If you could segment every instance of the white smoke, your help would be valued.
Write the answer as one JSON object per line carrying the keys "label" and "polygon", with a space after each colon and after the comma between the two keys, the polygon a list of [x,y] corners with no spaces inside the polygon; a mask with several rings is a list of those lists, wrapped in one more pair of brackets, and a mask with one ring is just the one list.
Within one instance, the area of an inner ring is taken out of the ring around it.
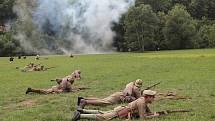
{"label": "white smoke", "polygon": [[[40,33],[50,32],[59,39],[50,43],[55,46],[59,49],[65,53],[94,53],[112,51],[113,49],[112,44],[115,33],[111,29],[113,22],[115,23],[119,22],[121,16],[128,10],[130,6],[134,5],[135,0],[37,0],[34,9],[27,13],[31,13],[32,21],[37,32]],[[17,12],[19,17],[22,19],[26,19],[24,12]],[[61,44],[66,43],[68,44]]]}

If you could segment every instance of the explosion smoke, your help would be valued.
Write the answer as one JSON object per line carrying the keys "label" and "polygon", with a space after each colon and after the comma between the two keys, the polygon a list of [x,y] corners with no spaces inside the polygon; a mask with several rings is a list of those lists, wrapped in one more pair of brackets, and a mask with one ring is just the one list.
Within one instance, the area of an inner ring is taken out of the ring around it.
{"label": "explosion smoke", "polygon": [[[115,34],[111,29],[113,23],[117,23],[122,15],[128,10],[130,6],[134,5],[135,0],[69,0],[31,0],[31,2],[28,0],[18,0],[16,6],[14,6],[14,10],[17,14],[19,18],[18,25],[17,29],[19,30],[18,34],[16,38],[22,41],[24,46],[27,50],[34,47],[34,51],[42,53],[56,53],[60,52],[67,53],[97,53],[106,52],[114,50],[112,46],[113,39]],[[29,41],[24,43],[23,41]],[[28,43],[28,45],[24,44]]]}

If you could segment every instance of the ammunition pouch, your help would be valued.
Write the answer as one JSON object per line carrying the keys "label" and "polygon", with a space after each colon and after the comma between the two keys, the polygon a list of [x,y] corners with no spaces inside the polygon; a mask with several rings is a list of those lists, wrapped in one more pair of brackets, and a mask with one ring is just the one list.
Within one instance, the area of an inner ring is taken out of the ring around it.
{"label": "ammunition pouch", "polygon": [[124,98],[123,96],[122,102],[125,103],[129,103],[135,100],[136,100],[136,98],[132,96],[125,96]]}
{"label": "ammunition pouch", "polygon": [[122,110],[117,111],[117,114],[118,118],[123,119],[130,117],[128,116],[131,111],[129,110],[131,109],[124,107],[126,108],[120,109]]}

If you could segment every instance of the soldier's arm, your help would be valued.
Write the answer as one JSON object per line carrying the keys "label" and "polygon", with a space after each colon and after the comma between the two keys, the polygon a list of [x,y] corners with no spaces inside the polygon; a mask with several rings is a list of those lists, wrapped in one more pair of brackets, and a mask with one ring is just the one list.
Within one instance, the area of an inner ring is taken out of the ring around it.
{"label": "soldier's arm", "polygon": [[131,96],[132,95],[133,87],[133,86],[130,82],[129,85],[128,83],[123,91],[124,94],[128,96]]}
{"label": "soldier's arm", "polygon": [[137,102],[138,112],[139,116],[141,119],[145,119],[146,117],[146,105],[147,104],[143,103],[141,100]]}
{"label": "soldier's arm", "polygon": [[146,107],[146,113],[148,114],[152,113],[149,107],[147,105]]}
{"label": "soldier's arm", "polygon": [[150,113],[150,114],[145,116],[146,119],[151,119],[152,118],[159,117],[161,115],[159,113],[153,112],[155,113]]}
{"label": "soldier's arm", "polygon": [[137,98],[141,97],[141,90],[138,88],[134,88],[133,91],[134,94],[136,99],[139,99]]}
{"label": "soldier's arm", "polygon": [[56,79],[57,84],[60,84],[62,81],[62,79]]}

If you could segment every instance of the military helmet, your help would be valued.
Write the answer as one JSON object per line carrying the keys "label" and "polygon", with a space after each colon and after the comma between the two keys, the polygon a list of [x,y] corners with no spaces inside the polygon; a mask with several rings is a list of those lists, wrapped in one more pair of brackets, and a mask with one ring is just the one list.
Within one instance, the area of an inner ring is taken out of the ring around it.
{"label": "military helmet", "polygon": [[136,81],[135,79],[134,85],[140,88],[142,85],[143,81],[141,79],[137,79]]}

